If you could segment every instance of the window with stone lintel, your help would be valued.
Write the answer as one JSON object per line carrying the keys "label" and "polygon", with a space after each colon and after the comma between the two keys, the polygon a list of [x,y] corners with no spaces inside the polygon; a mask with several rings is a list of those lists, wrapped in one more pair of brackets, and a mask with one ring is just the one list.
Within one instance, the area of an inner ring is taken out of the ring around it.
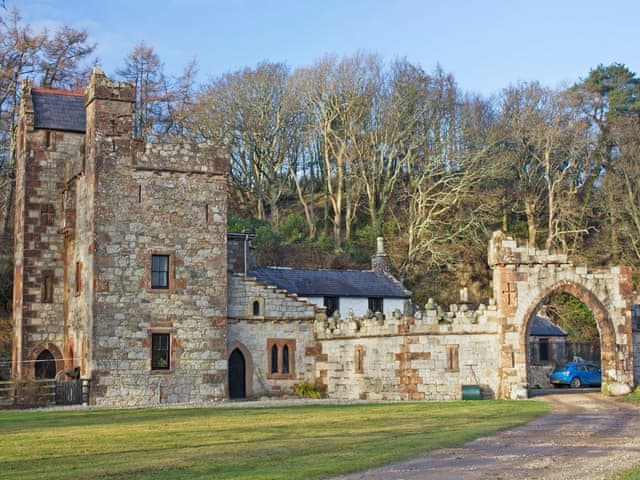
{"label": "window with stone lintel", "polygon": [[171,346],[171,333],[159,332],[155,333],[151,333],[151,371],[171,371],[171,365],[172,355]]}
{"label": "window with stone lintel", "polygon": [[157,252],[151,252],[149,266],[149,281],[150,291],[160,293],[174,290],[175,286],[175,275],[174,254],[167,252],[155,251]]}

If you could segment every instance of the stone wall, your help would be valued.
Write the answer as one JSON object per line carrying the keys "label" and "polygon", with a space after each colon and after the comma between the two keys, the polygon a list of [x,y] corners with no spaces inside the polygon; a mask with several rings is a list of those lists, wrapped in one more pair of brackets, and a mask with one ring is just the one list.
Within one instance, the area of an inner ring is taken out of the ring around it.
{"label": "stone wall", "polygon": [[[300,320],[313,321],[317,313],[325,311],[324,307],[319,307],[296,295],[259,281],[252,277],[246,277],[240,274],[229,275],[229,290],[228,315],[230,319],[241,320],[253,320],[257,319],[270,321],[289,320]],[[254,310],[254,305],[257,301],[258,310]]]}
{"label": "stone wall", "polygon": [[397,313],[388,316],[350,317],[340,320],[320,318],[315,324],[318,346],[316,366],[318,381],[331,397],[349,399],[390,400],[451,400],[460,398],[462,384],[479,384],[485,398],[494,397],[498,386],[497,368],[499,357],[498,335],[499,327],[495,306],[481,306],[476,310],[470,310],[467,305],[451,305],[447,313],[430,301],[423,310],[418,310],[414,316],[403,316]]}
{"label": "stone wall", "polygon": [[[271,286],[242,275],[229,276],[228,327],[228,353],[239,347],[248,365],[249,377],[246,382],[247,386],[247,396],[254,397],[288,394],[292,394],[296,385],[304,381],[314,384],[316,376],[315,366],[316,354],[316,346],[313,323],[317,315],[323,315],[324,308],[319,308],[303,299]],[[272,375],[269,366],[270,346],[275,340],[294,348],[292,368],[288,375]]]}
{"label": "stone wall", "polygon": [[[300,320],[229,320],[228,327],[228,352],[231,353],[235,348],[244,347],[240,350],[250,352],[250,357],[245,359],[252,374],[247,383],[247,397],[252,398],[258,398],[264,396],[272,396],[289,395],[294,393],[295,386],[303,382],[315,384],[315,343],[313,331],[313,322],[308,320]],[[270,340],[287,341],[289,346],[293,345],[295,349],[292,358],[291,371],[288,376],[271,375],[269,368]]]}

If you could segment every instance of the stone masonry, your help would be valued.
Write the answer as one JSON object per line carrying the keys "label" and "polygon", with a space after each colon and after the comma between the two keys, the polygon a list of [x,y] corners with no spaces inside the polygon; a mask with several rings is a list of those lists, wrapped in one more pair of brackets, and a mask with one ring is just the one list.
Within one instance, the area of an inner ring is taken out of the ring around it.
{"label": "stone masonry", "polygon": [[[16,301],[14,363],[17,376],[29,376],[24,366],[46,347],[64,367],[80,366],[82,377],[91,379],[91,404],[134,405],[162,402],[208,401],[226,398],[227,281],[226,276],[226,163],[210,145],[142,145],[131,137],[131,125],[134,97],[133,85],[110,81],[99,69],[95,69],[84,97],[86,110],[86,133],[69,137],[63,148],[76,147],[75,155],[53,155],[42,147],[43,130],[29,129],[29,91],[24,91],[25,107],[18,170],[17,208],[26,220],[16,222],[16,259],[16,278],[23,287],[16,288]],[[167,369],[153,370],[150,363],[151,337],[156,333],[169,335],[171,364]],[[168,288],[151,289],[151,256],[156,253],[169,259]],[[46,312],[39,301],[42,283],[37,272],[45,267],[55,272],[54,300]],[[23,229],[33,223],[43,223],[35,214],[42,203],[54,204],[55,224],[34,230],[33,247]],[[43,190],[36,201],[30,188]],[[68,138],[66,133],[55,132],[57,138]]]}
{"label": "stone masonry", "polygon": [[[254,397],[269,395],[291,394],[297,384],[302,382],[315,383],[316,342],[314,332],[314,321],[324,310],[303,299],[284,291],[242,275],[229,276],[228,343],[228,352],[238,348],[242,351],[248,364],[246,383],[247,396]],[[278,340],[285,341],[294,349],[292,367],[289,375],[272,375],[268,368],[269,343]]]}

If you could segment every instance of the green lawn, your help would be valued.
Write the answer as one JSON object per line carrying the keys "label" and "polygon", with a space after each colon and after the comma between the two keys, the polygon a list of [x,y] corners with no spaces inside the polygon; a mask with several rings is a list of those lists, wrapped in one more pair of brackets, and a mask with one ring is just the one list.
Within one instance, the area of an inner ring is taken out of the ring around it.
{"label": "green lawn", "polygon": [[[639,465],[629,470],[621,473],[615,476],[615,480],[640,480],[640,465]],[[640,404],[640,387],[638,387],[631,394],[626,397],[626,400],[635,403]]]}
{"label": "green lawn", "polygon": [[343,406],[321,405],[273,408],[193,408],[24,412],[0,412],[0,479],[6,479],[186,479],[314,479],[358,470],[406,458],[431,449],[454,446],[496,431],[524,423],[548,411],[548,404],[537,401],[468,401],[462,402],[428,403],[366,404]]}

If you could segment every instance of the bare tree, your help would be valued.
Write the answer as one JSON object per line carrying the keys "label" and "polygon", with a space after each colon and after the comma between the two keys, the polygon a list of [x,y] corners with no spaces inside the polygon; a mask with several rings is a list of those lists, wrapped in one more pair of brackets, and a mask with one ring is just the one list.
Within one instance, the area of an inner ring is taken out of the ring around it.
{"label": "bare tree", "polygon": [[504,145],[502,160],[506,162],[511,172],[510,182],[515,195],[515,205],[522,205],[527,219],[529,247],[536,247],[540,231],[545,235],[543,244],[546,249],[558,244],[567,249],[567,238],[576,234],[586,234],[588,230],[584,215],[579,215],[580,194],[593,173],[592,153],[588,123],[581,119],[578,111],[574,109],[564,94],[543,87],[535,82],[505,89],[502,99],[502,124],[506,141]]}
{"label": "bare tree", "polygon": [[185,66],[181,75],[177,77],[171,86],[167,85],[167,90],[165,94],[167,105],[167,116],[163,133],[167,138],[179,141],[197,139],[196,127],[193,121],[193,116],[197,93],[197,84],[196,79],[198,72],[197,60],[193,59]]}
{"label": "bare tree", "polygon": [[135,115],[133,125],[134,136],[141,139],[150,140],[165,130],[162,125],[168,120],[165,108],[167,104],[167,91],[166,80],[163,70],[163,66],[153,48],[141,42],[125,57],[125,66],[116,72],[121,78],[134,84],[136,89]]}
{"label": "bare tree", "polygon": [[67,26],[62,26],[53,37],[46,40],[43,44],[39,62],[40,76],[40,85],[49,88],[65,88],[70,89],[77,88],[80,84],[79,79],[83,80],[87,78],[89,68],[84,62],[95,50],[97,44],[87,44],[88,34],[85,30],[77,30]]}
{"label": "bare tree", "polygon": [[200,129],[205,138],[222,140],[228,145],[231,153],[231,178],[237,192],[243,196],[245,205],[250,206],[254,216],[260,220],[270,220],[274,228],[279,225],[279,201],[289,181],[289,156],[295,153],[295,112],[290,109],[295,105],[288,99],[287,85],[289,72],[285,65],[277,63],[261,63],[254,69],[245,69],[224,75],[205,87],[200,97],[199,117],[201,121]]}
{"label": "bare tree", "polygon": [[381,64],[378,56],[359,53],[339,60],[334,56],[327,56],[316,62],[312,67],[296,71],[296,83],[303,99],[308,131],[313,132],[317,141],[317,151],[321,159],[325,194],[331,209],[332,237],[336,247],[340,248],[343,240],[350,238],[352,224],[359,208],[362,185],[356,163],[361,154],[356,146],[366,134],[371,111],[371,103],[375,97],[379,79]]}
{"label": "bare tree", "polygon": [[28,76],[33,76],[37,73],[39,54],[46,39],[45,34],[34,34],[28,25],[23,25],[21,17],[18,10],[14,9],[0,17],[0,193],[2,201],[3,231],[3,237],[6,237],[10,229],[10,204],[13,194],[13,171],[15,164],[16,133],[17,123],[19,88],[20,81]]}

